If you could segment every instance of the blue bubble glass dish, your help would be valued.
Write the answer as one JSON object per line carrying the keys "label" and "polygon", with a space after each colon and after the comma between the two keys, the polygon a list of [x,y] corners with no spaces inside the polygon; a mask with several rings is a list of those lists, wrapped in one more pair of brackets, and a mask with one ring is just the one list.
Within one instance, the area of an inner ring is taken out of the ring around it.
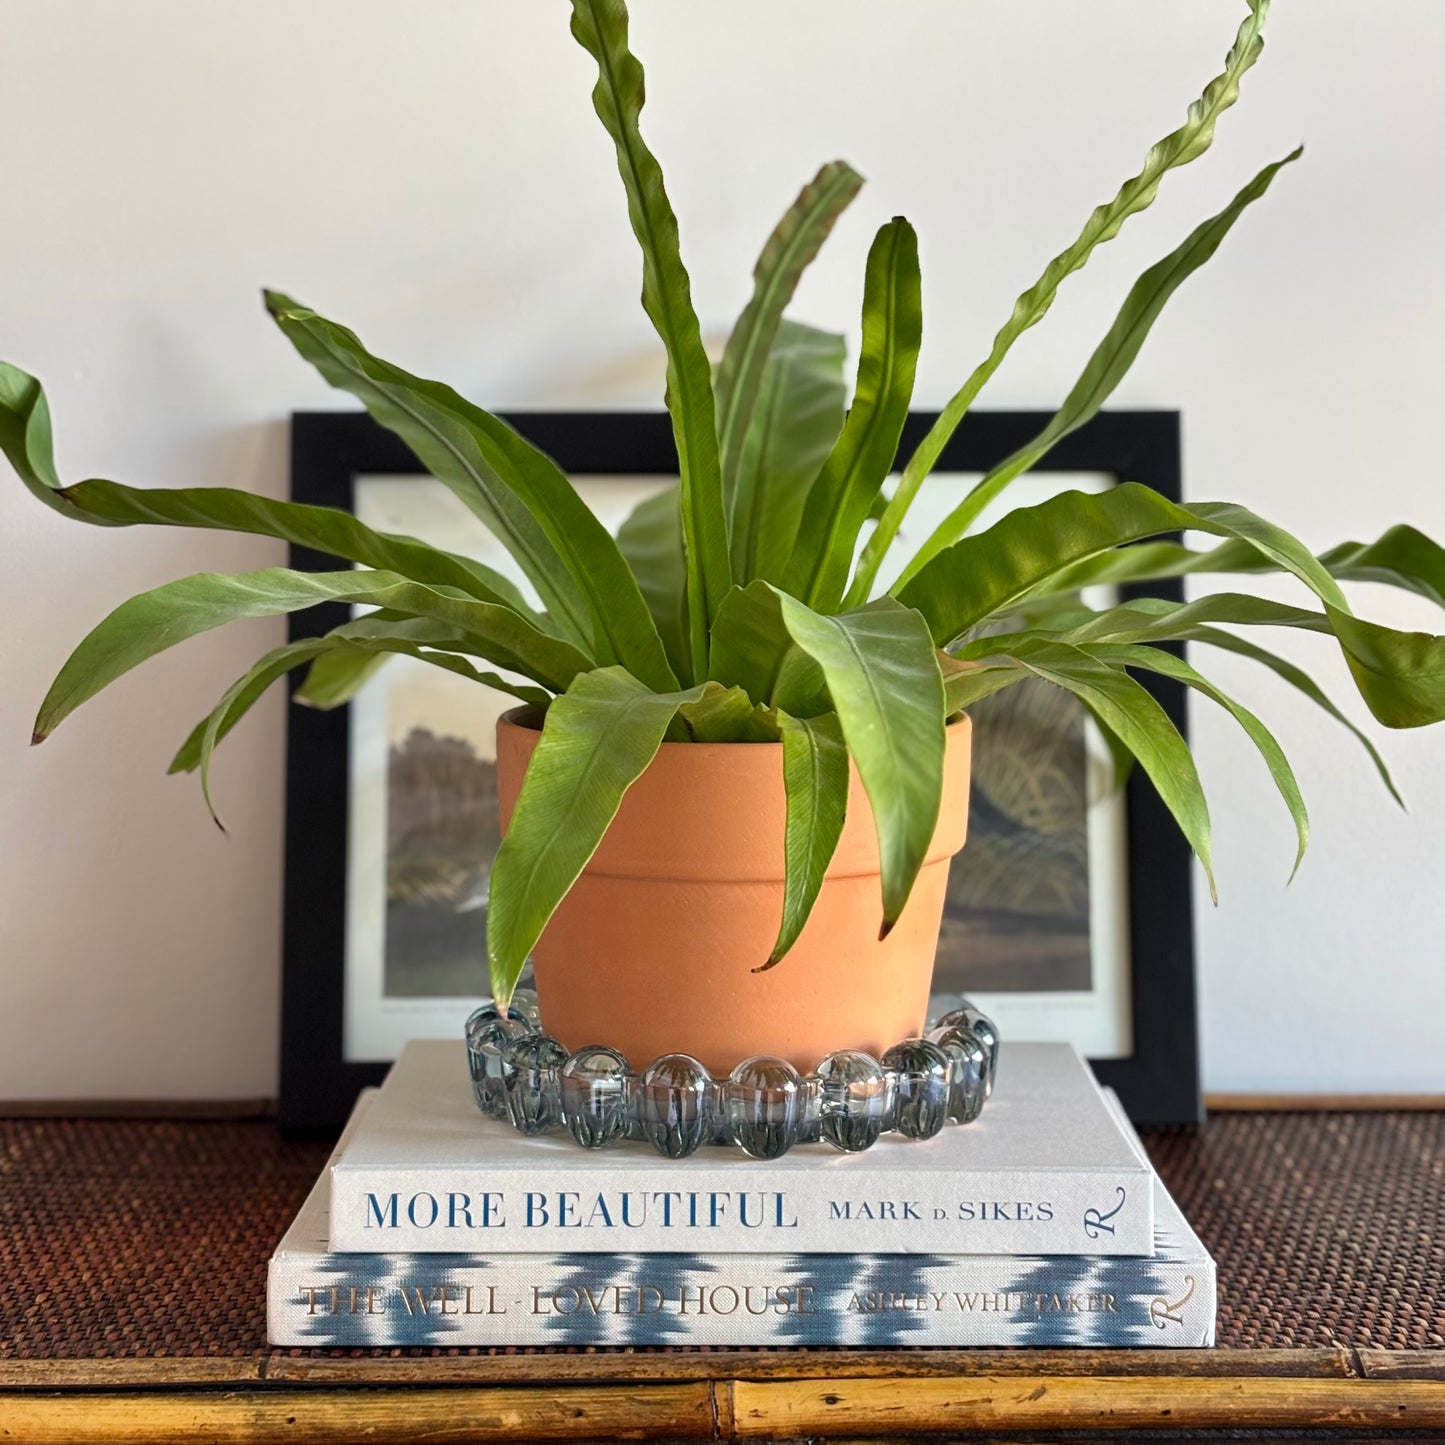
{"label": "blue bubble glass dish", "polygon": [[763,1055],[741,1061],[726,1078],[715,1079],[699,1061],[685,1054],[666,1054],[636,1073],[620,1053],[600,1043],[571,1052],[544,1031],[535,994],[519,989],[505,1011],[488,1000],[467,1019],[465,1032],[474,1097],[482,1114],[509,1122],[522,1134],[567,1133],[581,1148],[602,1149],[628,1139],[643,1140],[665,1158],[682,1159],[704,1146],[734,1147],[757,1159],[776,1159],[799,1145],[820,1144],[848,1154],[866,1150],[889,1131],[918,1142],[935,1136],[947,1125],[966,1125],[977,1119],[993,1089],[1001,1042],[993,1022],[968,1001],[938,1021],[927,1037],[900,1041],[878,1058],[851,1048],[830,1053],[805,1075],[783,1059]]}

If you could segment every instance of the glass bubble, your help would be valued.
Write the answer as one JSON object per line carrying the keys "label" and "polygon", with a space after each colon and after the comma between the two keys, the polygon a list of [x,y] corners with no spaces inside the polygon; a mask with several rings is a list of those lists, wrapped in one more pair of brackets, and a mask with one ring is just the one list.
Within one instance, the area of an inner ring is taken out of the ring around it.
{"label": "glass bubble", "polygon": [[737,1064],[723,1087],[723,1102],[729,1136],[744,1152],[755,1158],[768,1159],[779,1158],[796,1144],[806,1111],[809,1090],[796,1069],[786,1061],[772,1056],[758,1056]]}
{"label": "glass bubble", "polygon": [[894,1128],[906,1137],[920,1141],[933,1137],[942,1129],[948,1114],[950,1065],[948,1055],[936,1044],[924,1039],[912,1039],[893,1046],[882,1057],[881,1064],[895,1076]]}
{"label": "glass bubble", "polygon": [[817,1098],[818,1132],[822,1139],[843,1152],[859,1152],[872,1146],[883,1132],[889,1101],[889,1086],[887,1073],[879,1062],[866,1053],[855,1050],[840,1050],[826,1056],[814,1070]]}
{"label": "glass bubble", "polygon": [[929,1038],[949,1056],[950,1070],[949,1117],[961,1123],[972,1122],[981,1112],[986,1096],[989,1051],[970,1028],[963,1027],[939,1028],[930,1032]]}
{"label": "glass bubble", "polygon": [[513,994],[512,1003],[507,1004],[505,1013],[494,998],[485,998],[467,1017],[467,1033],[471,1036],[471,1030],[477,1029],[494,1019],[509,1019],[526,1027],[530,1022],[517,994]]}
{"label": "glass bubble", "polygon": [[511,1069],[503,1062],[506,1045],[528,1033],[526,1022],[518,1017],[504,1017],[489,1003],[474,1012],[467,1020],[466,1033],[469,1067],[475,1100],[484,1114],[494,1118],[508,1118],[506,1081]]}
{"label": "glass bubble", "polygon": [[587,1148],[601,1148],[626,1136],[628,1126],[628,1086],[631,1075],[626,1059],[615,1050],[602,1046],[589,1046],[575,1052],[560,1068],[560,1100],[564,1123],[576,1142]]}
{"label": "glass bubble", "polygon": [[504,1018],[520,1026],[525,1031],[530,1031],[530,1025],[526,1014],[517,1004],[515,999],[505,1012],[491,999],[487,999],[469,1015],[465,1025],[465,1033],[470,1045],[474,1033],[494,1021]]}
{"label": "glass bubble", "polygon": [[930,1034],[931,1038],[950,1028],[965,1028],[971,1031],[988,1053],[985,1085],[985,1097],[991,1096],[997,1075],[1000,1046],[1000,1036],[997,1027],[990,1018],[965,998],[960,1007],[940,1018],[935,1029]]}
{"label": "glass bubble", "polygon": [[637,1089],[637,1116],[644,1136],[660,1154],[675,1159],[690,1156],[710,1135],[713,1124],[712,1113],[713,1081],[705,1067],[694,1058],[680,1053],[659,1057],[641,1074]]}
{"label": "glass bubble", "polygon": [[508,1111],[512,1124],[519,1132],[529,1135],[540,1134],[561,1124],[559,1069],[567,1061],[568,1051],[559,1041],[544,1034],[524,1034],[508,1042],[503,1051],[504,1068],[509,1072],[505,1082]]}
{"label": "glass bubble", "polygon": [[535,991],[520,987],[514,990],[510,1007],[513,1014],[518,1014],[535,1030],[541,1031],[541,1021],[538,997]]}

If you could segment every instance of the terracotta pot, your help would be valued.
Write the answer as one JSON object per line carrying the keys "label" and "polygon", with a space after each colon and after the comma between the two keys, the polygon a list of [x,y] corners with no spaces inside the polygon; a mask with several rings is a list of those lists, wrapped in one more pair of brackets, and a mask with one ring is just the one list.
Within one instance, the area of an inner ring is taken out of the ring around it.
{"label": "terracotta pot", "polygon": [[[965,717],[948,727],[943,809],[929,854],[899,922],[881,943],[880,868],[874,819],[855,768],[852,778],[846,825],[814,910],[793,949],[775,968],[758,974],[776,937],[782,906],[785,803],[781,744],[663,744],[654,762],[628,792],[603,842],[549,923],[533,955],[543,1025],[570,1049],[601,1042],[620,1050],[637,1069],[666,1052],[691,1053],[717,1077],[754,1054],[777,1054],[805,1071],[833,1050],[852,1046],[876,1054],[923,1028],[951,857],[965,843],[972,729]],[[506,828],[539,732],[518,722],[520,709],[498,721],[497,750],[501,818]]]}

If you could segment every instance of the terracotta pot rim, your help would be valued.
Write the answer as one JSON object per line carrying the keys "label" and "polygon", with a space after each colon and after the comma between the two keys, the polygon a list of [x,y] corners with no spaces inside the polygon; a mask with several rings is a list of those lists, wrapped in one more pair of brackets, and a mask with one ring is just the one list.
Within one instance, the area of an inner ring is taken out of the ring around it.
{"label": "terracotta pot rim", "polygon": [[[723,750],[732,749],[755,751],[760,748],[782,748],[781,740],[745,742],[686,742],[664,741],[660,747],[665,750],[686,749],[692,751],[707,749]],[[537,718],[538,712],[533,705],[524,703],[499,715],[498,724],[533,733],[541,733],[540,724],[529,720]],[[950,731],[957,727],[971,722],[966,712],[960,712],[950,716],[946,721],[946,729]]]}

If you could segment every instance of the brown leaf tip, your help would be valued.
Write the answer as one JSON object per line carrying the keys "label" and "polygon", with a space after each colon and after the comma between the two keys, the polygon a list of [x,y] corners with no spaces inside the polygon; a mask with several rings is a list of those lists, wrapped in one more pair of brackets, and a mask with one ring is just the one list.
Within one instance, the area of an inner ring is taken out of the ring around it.
{"label": "brown leaf tip", "polygon": [[881,924],[878,936],[878,940],[880,943],[886,940],[893,929],[896,921],[885,918]]}

